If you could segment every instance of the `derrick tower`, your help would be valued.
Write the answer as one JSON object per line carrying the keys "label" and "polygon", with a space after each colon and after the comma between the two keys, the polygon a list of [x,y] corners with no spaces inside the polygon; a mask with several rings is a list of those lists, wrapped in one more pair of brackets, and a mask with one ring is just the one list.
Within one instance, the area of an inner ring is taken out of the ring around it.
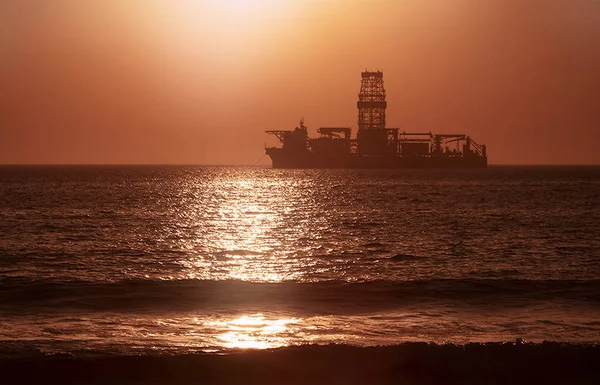
{"label": "derrick tower", "polygon": [[361,87],[359,95],[359,100],[357,104],[359,112],[359,131],[374,129],[385,129],[386,125],[386,109],[387,105],[386,98],[386,94],[383,82],[383,72],[378,71],[376,72],[363,72],[362,75]]}

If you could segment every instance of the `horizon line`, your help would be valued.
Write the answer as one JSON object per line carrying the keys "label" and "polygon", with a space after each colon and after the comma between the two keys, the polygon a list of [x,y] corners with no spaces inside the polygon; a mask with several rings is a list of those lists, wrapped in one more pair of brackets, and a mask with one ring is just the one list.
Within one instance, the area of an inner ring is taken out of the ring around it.
{"label": "horizon line", "polygon": [[[241,164],[200,163],[0,163],[0,167],[27,166],[186,166],[209,167],[250,167],[261,168],[268,167],[271,165]],[[600,166],[600,163],[571,163],[573,164],[558,163],[554,164],[550,163],[493,163],[488,165],[488,167],[589,167]],[[400,170],[409,170],[412,168],[397,168]],[[437,168],[431,168],[431,170],[435,170]],[[320,168],[324,170],[329,168]],[[320,169],[318,168],[310,168],[313,169]],[[337,168],[341,169],[345,168]],[[350,169],[354,168],[346,168]]]}

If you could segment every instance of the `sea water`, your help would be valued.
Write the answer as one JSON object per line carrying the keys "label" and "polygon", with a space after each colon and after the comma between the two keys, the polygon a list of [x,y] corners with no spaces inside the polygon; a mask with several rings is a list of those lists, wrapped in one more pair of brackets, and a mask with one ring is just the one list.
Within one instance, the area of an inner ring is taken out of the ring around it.
{"label": "sea water", "polygon": [[310,344],[341,344],[362,347],[397,344],[408,341],[454,343],[514,341],[592,343],[600,342],[600,167],[492,167],[480,170],[279,170],[257,167],[135,166],[2,166],[0,176],[0,354],[15,356],[34,354],[102,355],[220,353],[239,348],[271,348]]}

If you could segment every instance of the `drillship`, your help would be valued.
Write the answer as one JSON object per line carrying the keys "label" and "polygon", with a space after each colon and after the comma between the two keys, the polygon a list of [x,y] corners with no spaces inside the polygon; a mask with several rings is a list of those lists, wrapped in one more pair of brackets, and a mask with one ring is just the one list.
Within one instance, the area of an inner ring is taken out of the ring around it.
{"label": "drillship", "polygon": [[363,72],[358,104],[358,132],[356,138],[352,138],[350,127],[322,127],[317,130],[321,137],[309,138],[303,119],[295,130],[271,130],[265,132],[274,135],[279,139],[281,147],[266,147],[266,153],[271,159],[274,168],[483,168],[487,167],[487,153],[485,145],[479,145],[466,134],[434,134],[430,132],[406,132],[396,128],[386,128],[386,111],[387,105],[382,72]]}

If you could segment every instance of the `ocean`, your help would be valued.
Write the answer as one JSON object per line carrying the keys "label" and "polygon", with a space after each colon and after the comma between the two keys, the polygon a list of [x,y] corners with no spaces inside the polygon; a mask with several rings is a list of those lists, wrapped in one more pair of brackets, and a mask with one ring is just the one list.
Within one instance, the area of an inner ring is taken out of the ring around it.
{"label": "ocean", "polygon": [[304,349],[346,349],[359,352],[403,347],[438,349],[451,346],[463,352],[471,346],[518,347],[558,349],[592,349],[597,358],[600,328],[600,166],[495,166],[481,170],[280,170],[258,167],[143,166],[1,166],[0,171],[0,356],[3,368],[15,371],[19,363],[51,359],[88,360],[140,357],[173,359],[195,355],[208,359],[239,354],[259,355],[263,352],[293,352]]}

